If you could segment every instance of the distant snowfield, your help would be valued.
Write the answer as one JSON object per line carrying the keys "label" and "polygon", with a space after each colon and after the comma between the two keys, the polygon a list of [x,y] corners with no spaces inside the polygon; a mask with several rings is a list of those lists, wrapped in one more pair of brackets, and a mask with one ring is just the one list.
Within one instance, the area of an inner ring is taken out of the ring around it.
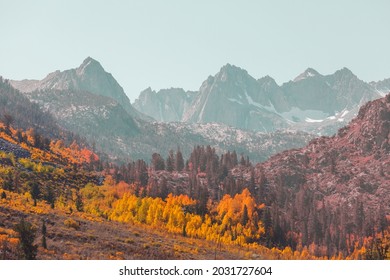
{"label": "distant snowfield", "polygon": [[329,114],[316,110],[302,110],[298,108],[294,107],[288,112],[280,113],[280,115],[284,117],[286,119],[292,122],[302,121],[303,120],[308,123],[320,123],[325,121],[326,120],[336,120],[339,122],[343,122],[345,117],[351,112],[345,108],[345,109],[340,112],[336,112],[335,115],[329,116]]}
{"label": "distant snowfield", "polygon": [[294,122],[298,120],[300,121],[304,120],[308,122],[321,122],[328,117],[330,117],[329,114],[323,112],[318,110],[302,110],[296,107],[292,107],[292,109],[288,112],[279,113],[281,116],[290,121]]}
{"label": "distant snowfield", "polygon": [[309,118],[306,118],[305,120],[306,122],[315,123],[323,122],[325,120],[317,120]]}

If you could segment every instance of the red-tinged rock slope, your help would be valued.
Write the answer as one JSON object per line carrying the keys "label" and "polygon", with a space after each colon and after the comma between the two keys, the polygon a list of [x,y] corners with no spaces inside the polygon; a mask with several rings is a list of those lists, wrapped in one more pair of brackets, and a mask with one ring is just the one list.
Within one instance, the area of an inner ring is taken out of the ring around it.
{"label": "red-tinged rock slope", "polygon": [[[311,190],[319,200],[323,199],[335,208],[346,201],[361,199],[370,207],[376,208],[381,205],[389,211],[390,203],[390,93],[386,97],[368,103],[361,108],[357,117],[347,126],[339,130],[337,135],[330,137],[321,137],[313,140],[305,147],[301,149],[291,150],[276,155],[266,162],[257,166],[257,173],[261,175],[262,187],[268,189],[272,195],[267,196],[269,202],[287,190],[290,195],[304,189]],[[277,201],[282,208],[284,201]]]}
{"label": "red-tinged rock slope", "polygon": [[286,151],[275,155],[267,161],[256,166],[255,171],[257,190],[256,197],[267,204],[272,220],[272,230],[268,230],[271,239],[280,244],[288,244],[293,246],[297,244],[309,245],[315,243],[318,250],[325,248],[326,254],[331,255],[339,252],[350,253],[356,244],[361,244],[364,237],[373,236],[378,232],[383,233],[389,225],[390,211],[390,93],[384,98],[369,102],[361,108],[357,117],[347,126],[339,130],[336,136],[330,137],[322,137],[312,140],[305,148]]}

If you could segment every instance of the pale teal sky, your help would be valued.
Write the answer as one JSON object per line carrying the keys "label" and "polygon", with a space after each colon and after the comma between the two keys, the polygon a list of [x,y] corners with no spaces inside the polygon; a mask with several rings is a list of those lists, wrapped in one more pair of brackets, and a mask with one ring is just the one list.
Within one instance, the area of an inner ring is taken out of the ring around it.
{"label": "pale teal sky", "polygon": [[390,78],[390,1],[385,0],[355,1],[330,0],[326,1],[305,0],[295,1],[250,1],[206,0],[188,1],[184,0],[146,1],[83,1],[77,0],[55,1],[36,0],[32,1],[0,0],[0,75],[12,79],[43,79],[49,72],[78,67],[88,55],[101,62],[106,71],[110,72],[124,88],[132,102],[138,96],[140,91],[150,86],[154,89],[181,87],[187,90],[197,90],[208,75],[217,73],[222,65],[230,63],[245,69],[256,79],[269,74],[280,84],[292,79],[307,68],[312,67],[323,74],[330,74],[343,67],[348,67],[361,79],[368,81]]}

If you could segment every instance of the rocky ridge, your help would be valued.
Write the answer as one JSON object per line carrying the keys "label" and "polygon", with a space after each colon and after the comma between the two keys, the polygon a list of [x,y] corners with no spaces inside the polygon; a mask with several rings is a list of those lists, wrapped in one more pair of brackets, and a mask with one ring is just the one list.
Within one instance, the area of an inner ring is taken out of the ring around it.
{"label": "rocky ridge", "polygon": [[[387,79],[381,82],[368,84],[362,81],[347,68],[341,69],[330,75],[322,75],[310,67],[293,80],[279,86],[271,77],[267,76],[257,80],[249,75],[247,71],[233,65],[227,64],[221,68],[219,72],[213,76],[209,76],[202,84],[189,106],[186,102],[185,107],[180,104],[169,101],[170,90],[160,90],[158,95],[148,93],[148,99],[144,97],[148,90],[141,94],[142,103],[137,102],[137,108],[150,114],[158,121],[170,121],[162,116],[173,111],[183,112],[180,121],[190,123],[223,123],[240,129],[267,132],[290,128],[320,135],[332,135],[341,127],[347,124],[357,113],[359,108],[367,102],[381,97],[387,88]],[[182,94],[176,98],[185,99],[184,90],[181,90]],[[178,121],[179,114],[176,114],[174,121]],[[153,112],[149,113],[151,107]],[[164,100],[164,103],[158,100]]]}
{"label": "rocky ridge", "polygon": [[111,74],[105,71],[101,64],[91,57],[87,57],[79,67],[63,71],[58,70],[49,74],[43,80],[28,80],[16,81],[10,80],[11,85],[22,92],[27,94],[38,91],[43,91],[47,92],[52,91],[79,91],[88,92],[96,95],[110,98],[116,101],[134,118],[146,119],[150,119],[139,112],[132,107],[128,98],[123,89]]}

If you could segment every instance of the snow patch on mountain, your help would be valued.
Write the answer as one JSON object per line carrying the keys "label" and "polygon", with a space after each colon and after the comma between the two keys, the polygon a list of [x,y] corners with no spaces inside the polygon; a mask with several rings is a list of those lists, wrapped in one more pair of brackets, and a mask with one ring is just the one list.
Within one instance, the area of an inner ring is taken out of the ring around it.
{"label": "snow patch on mountain", "polygon": [[241,105],[242,105],[244,104],[240,101],[234,98],[227,98],[229,101],[237,103]]}
{"label": "snow patch on mountain", "polygon": [[323,120],[319,120],[308,118],[306,118],[305,121],[311,123],[319,123],[325,121]]}
{"label": "snow patch on mountain", "polygon": [[245,89],[245,94],[247,101],[249,104],[259,108],[267,110],[271,112],[277,113],[277,112],[275,108],[272,103],[270,103],[271,105],[269,106],[265,106],[259,103],[254,101],[250,95],[248,95],[248,93]]}
{"label": "snow patch on mountain", "polygon": [[[280,113],[279,114],[290,121],[295,122],[299,122],[303,120],[307,121],[308,120],[321,120],[325,119],[330,116],[328,114],[318,110],[303,110],[296,107],[292,107],[290,111],[286,112]],[[311,121],[314,122],[316,121]]]}
{"label": "snow patch on mountain", "polygon": [[294,79],[294,82],[296,82],[312,77],[319,75],[320,75],[317,71],[311,68],[308,68],[307,70],[298,76]]}
{"label": "snow patch on mountain", "polygon": [[349,112],[348,110],[344,110],[341,115],[341,117],[345,117]]}

